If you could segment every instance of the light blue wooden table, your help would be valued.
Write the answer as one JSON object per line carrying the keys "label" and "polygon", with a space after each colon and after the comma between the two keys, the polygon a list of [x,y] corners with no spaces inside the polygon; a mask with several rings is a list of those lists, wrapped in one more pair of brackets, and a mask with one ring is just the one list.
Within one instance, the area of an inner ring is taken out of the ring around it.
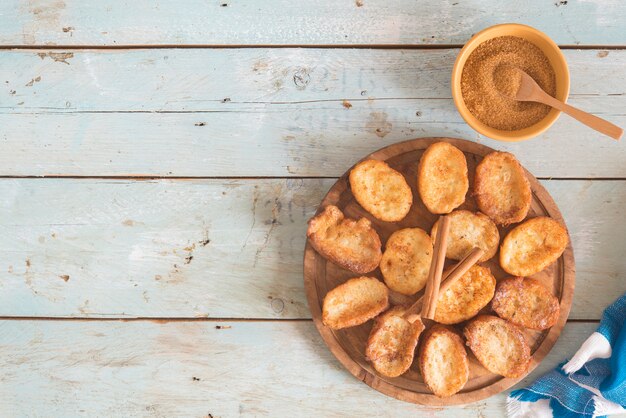
{"label": "light blue wooden table", "polygon": [[427,409],[385,397],[349,375],[328,351],[311,322],[303,290],[302,270],[305,224],[332,183],[359,157],[391,143],[422,136],[455,136],[513,152],[545,185],[562,210],[572,235],[577,265],[576,293],[570,319],[554,349],[524,385],[572,354],[597,325],[603,307],[626,289],[626,222],[626,148],[564,117],[539,139],[517,144],[500,143],[477,135],[462,120],[453,106],[449,85],[451,66],[460,46],[476,31],[499,22],[524,22],[548,33],[564,50],[572,76],[571,103],[626,127],[626,5],[620,0],[517,1],[475,0],[338,0],[334,1],[240,0],[138,1],[4,0],[0,6],[0,416],[76,417],[386,416],[503,417],[505,393],[465,407]]}

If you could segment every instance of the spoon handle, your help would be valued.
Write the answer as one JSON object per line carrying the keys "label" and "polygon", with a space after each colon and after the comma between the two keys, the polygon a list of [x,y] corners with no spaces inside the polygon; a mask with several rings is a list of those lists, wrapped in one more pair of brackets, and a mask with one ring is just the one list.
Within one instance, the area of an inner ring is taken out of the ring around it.
{"label": "spoon handle", "polygon": [[603,119],[578,109],[562,102],[544,93],[541,98],[543,103],[560,110],[595,130],[604,134],[616,140],[619,140],[623,134],[623,129]]}

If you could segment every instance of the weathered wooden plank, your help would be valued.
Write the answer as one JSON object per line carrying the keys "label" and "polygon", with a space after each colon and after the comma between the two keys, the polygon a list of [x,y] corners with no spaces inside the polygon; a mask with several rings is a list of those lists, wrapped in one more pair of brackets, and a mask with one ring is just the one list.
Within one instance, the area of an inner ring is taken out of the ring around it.
{"label": "weathered wooden plank", "polygon": [[[0,181],[0,279],[0,316],[115,317],[310,318],[302,281],[302,259],[307,221],[334,180],[324,179],[141,181],[73,179],[5,179]],[[562,181],[543,181],[562,210],[571,232],[577,265],[577,283],[571,319],[599,319],[602,309],[626,289],[626,269],[622,241],[626,233],[622,211],[626,204],[626,181]]]}
{"label": "weathered wooden plank", "polygon": [[[131,322],[2,321],[0,325],[0,365],[2,370],[0,412],[3,416],[47,416],[165,417],[292,416],[296,410],[300,416],[365,416],[414,417],[417,413],[447,417],[503,417],[505,393],[465,407],[441,408],[424,408],[387,397],[373,390],[346,372],[328,350],[311,322],[173,322],[169,323]],[[523,384],[527,384],[573,354],[598,324],[592,323],[568,323],[552,351]],[[230,327],[216,330],[216,325]]]}
{"label": "weathered wooden plank", "polygon": [[0,29],[0,43],[7,45],[59,44],[64,45],[150,45],[169,44],[178,45],[201,44],[238,45],[260,44],[273,45],[304,45],[327,44],[335,45],[374,44],[430,45],[463,43],[474,33],[490,25],[506,22],[517,22],[532,25],[550,34],[557,43],[573,45],[586,44],[626,45],[626,36],[623,30],[626,24],[626,12],[620,0],[590,0],[505,2],[473,0],[444,2],[432,0],[418,2],[410,0],[353,0],[337,2],[292,2],[285,0],[215,1],[189,0],[181,6],[178,2],[138,0],[131,2],[120,0],[104,2],[66,2],[62,0],[33,0],[26,2],[8,0],[1,3],[0,13],[4,23]]}
{"label": "weathered wooden plank", "polygon": [[[410,99],[354,103],[350,110],[342,108],[342,101],[283,105],[258,105],[256,110],[201,113],[122,113],[0,114],[0,176],[82,176],[245,177],[259,176],[298,177],[339,176],[363,156],[392,143],[418,137],[443,136],[470,139],[500,150],[512,151],[535,176],[558,178],[626,178],[626,147],[564,116],[546,133],[537,139],[522,143],[504,143],[479,136],[461,118],[448,100]],[[607,112],[597,112],[618,125],[626,126],[626,117],[617,106],[624,100],[610,97],[571,100],[572,104],[584,107],[606,108]]]}
{"label": "weathered wooden plank", "polygon": [[[548,133],[533,141],[520,144],[505,144],[479,136],[463,122],[450,99],[449,76],[455,51],[247,49],[243,50],[166,50],[123,52],[74,52],[72,57],[69,52],[7,51],[0,53],[0,83],[4,80],[6,95],[0,115],[0,175],[113,175],[196,176],[337,176],[361,156],[391,143],[420,136],[454,136],[474,139],[502,149],[512,150],[535,175],[547,177],[626,177],[626,148],[564,117]],[[597,51],[567,51],[572,73],[572,103],[626,126],[624,84],[626,51],[611,51],[605,56]]]}
{"label": "weathered wooden plank", "polygon": [[[134,111],[250,111],[256,109],[253,105],[284,104],[319,101],[399,99],[451,99],[450,78],[453,64],[459,49],[380,50],[376,49],[282,49],[253,48],[249,49],[160,49],[138,50],[0,50],[0,82],[5,93],[0,110],[13,112]],[[624,69],[626,65],[626,50],[564,50],[571,74],[571,96],[595,96],[623,95]]]}

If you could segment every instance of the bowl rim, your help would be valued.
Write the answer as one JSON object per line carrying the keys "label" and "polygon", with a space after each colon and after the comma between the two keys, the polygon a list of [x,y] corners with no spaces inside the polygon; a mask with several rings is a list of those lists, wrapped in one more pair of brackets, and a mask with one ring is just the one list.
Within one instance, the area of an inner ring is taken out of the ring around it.
{"label": "bowl rim", "polygon": [[[545,117],[535,124],[520,130],[512,131],[506,131],[493,128],[481,122],[469,112],[464,102],[460,86],[462,71],[469,56],[478,45],[485,41],[477,41],[485,35],[502,28],[518,28],[533,33],[544,40],[556,53],[556,57],[564,70],[564,76],[561,81],[564,87],[562,102],[566,102],[569,96],[570,82],[569,68],[563,53],[557,44],[545,33],[531,26],[517,23],[501,23],[483,29],[472,36],[464,45],[456,57],[452,70],[451,79],[451,88],[454,104],[463,119],[469,126],[480,134],[493,139],[509,142],[516,142],[531,139],[543,133],[553,125],[562,112],[553,108]],[[535,127],[539,124],[543,125],[539,127]]]}

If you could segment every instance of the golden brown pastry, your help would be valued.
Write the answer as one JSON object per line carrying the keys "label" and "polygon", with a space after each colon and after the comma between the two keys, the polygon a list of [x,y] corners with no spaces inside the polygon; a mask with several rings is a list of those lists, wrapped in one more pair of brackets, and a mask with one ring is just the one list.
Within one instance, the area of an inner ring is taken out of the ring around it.
{"label": "golden brown pastry", "polygon": [[505,320],[491,315],[480,315],[465,326],[464,333],[468,345],[481,364],[492,373],[511,378],[521,377],[528,369],[530,362],[530,349],[522,332],[516,326]]}
{"label": "golden brown pastry", "polygon": [[532,199],[531,188],[523,168],[512,154],[505,152],[492,152],[483,158],[481,162],[477,165],[474,186],[474,195],[479,209],[498,224],[506,225],[522,221],[527,216]]}
{"label": "golden brown pastry", "polygon": [[496,285],[496,281],[489,268],[478,265],[474,265],[460,278],[445,291],[439,294],[434,320],[437,322],[445,324],[456,324],[471,318],[478,314],[481,309],[488,305],[494,294]]}
{"label": "golden brown pastry", "polygon": [[530,278],[516,277],[511,277],[498,282],[492,304],[492,308],[496,314],[514,324],[537,330],[544,330],[553,326],[558,320],[560,311],[559,300],[544,286],[538,281]]}
{"label": "golden brown pastry", "polygon": [[462,151],[447,142],[438,142],[429,146],[421,157],[418,169],[418,188],[420,196],[427,209],[434,214],[444,214],[449,213],[464,202],[469,186],[467,163],[465,156]]}
{"label": "golden brown pastry", "polygon": [[428,234],[420,228],[406,228],[394,232],[387,241],[385,250],[381,260],[380,267],[385,282],[390,289],[405,295],[412,295],[421,290],[425,286],[433,254],[433,244]]}
{"label": "golden brown pastry", "polygon": [[356,165],[351,171],[349,177],[350,187],[355,198],[364,209],[378,219],[389,222],[400,221],[406,216],[411,207],[413,199],[412,192],[403,175],[390,167],[385,161],[367,160]]}
{"label": "golden brown pastry", "polygon": [[370,277],[358,277],[349,280],[328,292],[323,301],[322,314],[322,322],[327,326],[333,329],[340,329],[362,324],[375,317],[388,307],[388,290],[386,286],[376,278]]}
{"label": "golden brown pastry", "polygon": [[368,338],[366,349],[366,356],[376,371],[382,375],[389,377],[396,377],[401,375],[409,369],[413,361],[415,349],[420,335],[424,328],[422,321],[418,320],[412,323],[402,317],[406,310],[402,306],[397,306],[380,315],[376,320]]}
{"label": "golden brown pastry", "polygon": [[469,363],[467,353],[463,341],[459,335],[446,327],[439,325],[435,325],[426,332],[422,339],[419,354],[419,369],[426,385],[435,395],[442,398],[452,396],[463,388],[469,378]]}
{"label": "golden brown pastry", "polygon": [[[497,253],[500,236],[496,225],[490,218],[479,212],[473,213],[466,210],[455,210],[448,215],[450,222],[450,227],[446,257],[455,260],[460,260],[471,251],[475,247],[482,249],[485,253],[478,261],[483,262],[492,258]],[[434,240],[438,228],[439,220],[433,226],[430,237]]]}
{"label": "golden brown pastry", "polygon": [[324,257],[334,263],[353,272],[361,274],[370,272],[378,267],[382,255],[380,238],[367,218],[362,218],[357,221],[350,219],[346,219],[340,209],[335,206],[329,205],[321,213],[310,220],[307,232],[311,245]]}
{"label": "golden brown pastry", "polygon": [[565,250],[569,241],[566,229],[558,222],[548,217],[537,217],[526,221],[512,229],[503,240],[500,250],[500,266],[508,273],[515,276],[529,276],[543,270],[559,258]]}

